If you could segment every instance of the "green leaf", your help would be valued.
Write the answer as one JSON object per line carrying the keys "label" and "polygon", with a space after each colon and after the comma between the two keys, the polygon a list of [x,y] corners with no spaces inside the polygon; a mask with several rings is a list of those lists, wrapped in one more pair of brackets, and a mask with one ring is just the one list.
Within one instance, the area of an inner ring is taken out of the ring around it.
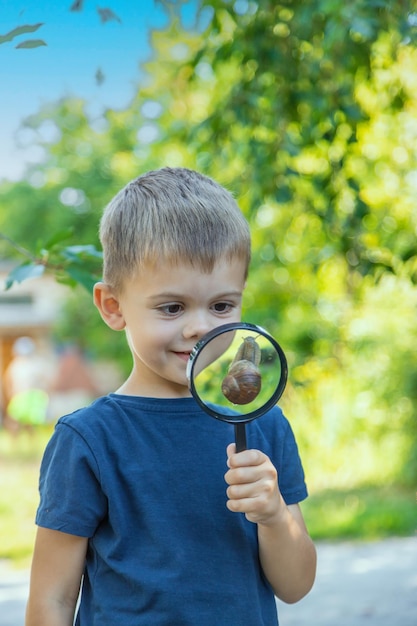
{"label": "green leaf", "polygon": [[43,40],[37,39],[35,40],[27,40],[20,43],[14,48],[18,49],[31,49],[43,46],[47,46],[47,45]]}
{"label": "green leaf", "polygon": [[81,285],[91,294],[93,290],[94,285],[98,279],[88,272],[73,266],[70,266],[64,271],[77,283]]}
{"label": "green leaf", "polygon": [[10,289],[15,282],[20,283],[27,279],[40,277],[45,272],[45,266],[40,264],[30,263],[25,263],[13,269],[6,278],[5,289],[6,290]]}
{"label": "green leaf", "polygon": [[20,35],[34,32],[40,28],[44,23],[38,23],[33,25],[24,25],[16,28],[10,31],[4,35],[0,35],[0,44],[5,43],[11,41],[16,37]]}
{"label": "green leaf", "polygon": [[75,229],[71,227],[64,230],[61,230],[53,234],[42,246],[44,248],[48,250],[55,246],[55,245],[72,237]]}
{"label": "green leaf", "polygon": [[75,0],[71,6],[70,9],[70,11],[76,12],[77,11],[82,11],[84,2],[84,0]]}
{"label": "green leaf", "polygon": [[95,80],[97,85],[100,86],[102,85],[105,80],[105,76],[100,67],[99,67],[96,72],[95,75]]}
{"label": "green leaf", "polygon": [[102,252],[96,249],[94,245],[90,244],[91,245],[77,245],[65,247],[62,251],[62,256],[66,259],[73,262],[81,264],[87,259],[102,259]]}
{"label": "green leaf", "polygon": [[105,23],[112,20],[121,23],[121,20],[119,16],[110,9],[108,8],[103,8],[97,7],[97,11],[100,17],[101,23]]}

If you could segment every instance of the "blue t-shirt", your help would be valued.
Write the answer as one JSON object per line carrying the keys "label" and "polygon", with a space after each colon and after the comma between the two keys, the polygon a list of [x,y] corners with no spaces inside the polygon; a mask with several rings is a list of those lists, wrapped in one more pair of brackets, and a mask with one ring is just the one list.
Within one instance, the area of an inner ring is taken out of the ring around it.
{"label": "blue t-shirt", "polygon": [[[45,452],[41,467],[40,484],[41,499],[36,519],[39,526],[89,538],[80,606],[76,622],[77,626],[276,626],[278,622],[273,591],[263,574],[258,558],[257,525],[226,509],[226,447],[234,438],[233,426],[213,419],[203,412],[193,398],[159,399],[110,394],[87,407],[60,419]],[[247,425],[248,447],[260,449],[268,455],[278,470],[280,490],[287,504],[297,503],[307,496],[303,472],[292,430],[278,407]]]}

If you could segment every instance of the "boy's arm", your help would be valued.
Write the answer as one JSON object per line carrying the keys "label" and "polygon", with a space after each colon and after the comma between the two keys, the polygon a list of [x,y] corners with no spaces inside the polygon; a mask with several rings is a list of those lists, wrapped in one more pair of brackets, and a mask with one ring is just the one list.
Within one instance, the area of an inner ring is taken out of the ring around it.
{"label": "boy's arm", "polygon": [[308,534],[299,505],[286,505],[279,490],[276,470],[269,458],[259,450],[249,450],[236,454],[234,443],[228,447],[228,463],[229,469],[224,478],[229,486],[227,490],[228,500],[227,506],[232,511],[245,513],[248,520],[258,525],[259,556],[263,570],[273,589],[276,596],[285,602],[292,603],[299,600],[308,593],[314,582],[316,567],[316,553],[314,545]]}
{"label": "boy's arm", "polygon": [[290,603],[297,602],[309,592],[314,583],[316,568],[316,553],[314,545],[308,534],[300,509],[297,504],[287,506],[285,504],[281,519],[269,524],[258,523],[259,554],[262,567],[266,576],[274,590],[276,596],[285,602]]}
{"label": "boy's arm", "polygon": [[29,598],[27,606],[25,626],[72,626],[84,567],[88,539],[49,529],[39,527],[37,533],[32,564]]}

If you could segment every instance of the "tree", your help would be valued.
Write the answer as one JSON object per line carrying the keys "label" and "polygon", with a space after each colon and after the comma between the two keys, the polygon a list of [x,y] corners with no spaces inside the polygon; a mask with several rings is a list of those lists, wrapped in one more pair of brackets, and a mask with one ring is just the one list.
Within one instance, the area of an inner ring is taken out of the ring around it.
{"label": "tree", "polygon": [[[272,233],[293,230],[292,250],[304,233],[317,232],[308,260],[316,272],[323,264],[323,246],[328,257],[338,255],[347,263],[347,280],[353,285],[358,271],[361,275],[402,268],[416,276],[415,216],[411,210],[414,188],[407,173],[415,166],[411,130],[415,113],[415,92],[412,69],[415,58],[414,40],[416,25],[410,1],[357,0],[347,5],[339,0],[316,0],[312,2],[230,2],[222,0],[200,3],[200,27],[205,11],[212,10],[212,17],[205,32],[185,32],[174,12],[169,30],[154,34],[155,59],[147,65],[149,86],[141,86],[131,108],[119,115],[108,113],[109,134],[120,144],[111,146],[119,173],[133,176],[139,162],[159,163],[174,158],[193,161],[209,172],[218,172],[243,200],[247,213]],[[98,143],[79,102],[55,111],[62,138],[50,152],[52,156],[63,148],[79,150],[79,158],[70,161],[77,168],[84,159],[80,140],[98,161],[90,170],[91,180],[111,176],[111,158],[96,151]],[[83,203],[80,199],[85,181],[82,172],[73,186],[73,202],[78,202],[77,229],[82,239]],[[275,238],[262,253],[288,269],[292,264],[286,260],[286,244],[272,254],[271,246],[276,247]],[[55,114],[47,109],[27,124],[38,130]],[[390,220],[391,202],[400,187],[402,203],[396,210],[396,226]],[[380,129],[384,124],[401,130],[398,139],[387,133],[382,139]],[[387,189],[386,170],[395,172],[397,184]],[[61,127],[64,122],[78,138],[73,140]],[[175,11],[175,2],[163,4]],[[384,188],[375,191],[382,178]],[[63,197],[71,202],[71,190]],[[377,229],[382,221],[386,229]],[[210,161],[215,152],[216,164]]]}
{"label": "tree", "polygon": [[[27,248],[46,238],[34,228],[32,215],[42,213],[42,229],[53,232],[75,225],[77,245],[97,244],[96,225],[102,207],[120,187],[140,172],[167,164],[196,167],[231,188],[252,225],[254,250],[244,317],[267,327],[284,344],[292,369],[291,379],[304,403],[299,413],[309,424],[306,446],[312,433],[318,438],[324,425],[332,436],[322,445],[332,453],[336,441],[346,444],[361,429],[383,449],[390,450],[394,439],[398,455],[407,453],[407,478],[415,474],[417,451],[410,448],[410,433],[416,434],[415,409],[416,333],[409,324],[406,346],[399,326],[392,323],[392,310],[405,321],[415,305],[417,275],[416,212],[414,208],[417,165],[415,150],[417,94],[414,74],[417,58],[415,39],[417,22],[414,3],[406,0],[317,0],[251,1],[201,0],[195,28],[185,30],[173,3],[166,3],[172,12],[168,29],[153,32],[154,57],[144,66],[147,75],[129,108],[121,112],[107,111],[100,121],[88,120],[82,101],[64,100],[25,122],[41,137],[42,125],[52,122],[57,130],[53,145],[41,140],[48,159],[28,172],[27,182],[0,188],[0,201],[6,210],[0,219],[0,229]],[[393,406],[396,420],[387,436],[387,421]],[[62,253],[67,246],[54,242],[55,252]],[[404,300],[393,303],[396,288]],[[379,364],[372,354],[385,354]]]}

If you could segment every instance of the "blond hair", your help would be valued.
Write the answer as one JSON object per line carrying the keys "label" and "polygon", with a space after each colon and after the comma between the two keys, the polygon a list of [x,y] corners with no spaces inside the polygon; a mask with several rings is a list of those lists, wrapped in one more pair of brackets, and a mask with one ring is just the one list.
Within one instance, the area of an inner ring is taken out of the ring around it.
{"label": "blond hair", "polygon": [[231,193],[210,178],[195,171],[183,168],[167,168],[151,171],[128,183],[111,201],[104,210],[100,225],[100,236],[104,257],[103,280],[117,290],[122,288],[124,280],[133,276],[146,264],[166,261],[176,264],[185,262],[208,273],[213,269],[215,262],[221,258],[239,258],[243,260],[247,270],[250,260],[250,234],[248,225]]}

